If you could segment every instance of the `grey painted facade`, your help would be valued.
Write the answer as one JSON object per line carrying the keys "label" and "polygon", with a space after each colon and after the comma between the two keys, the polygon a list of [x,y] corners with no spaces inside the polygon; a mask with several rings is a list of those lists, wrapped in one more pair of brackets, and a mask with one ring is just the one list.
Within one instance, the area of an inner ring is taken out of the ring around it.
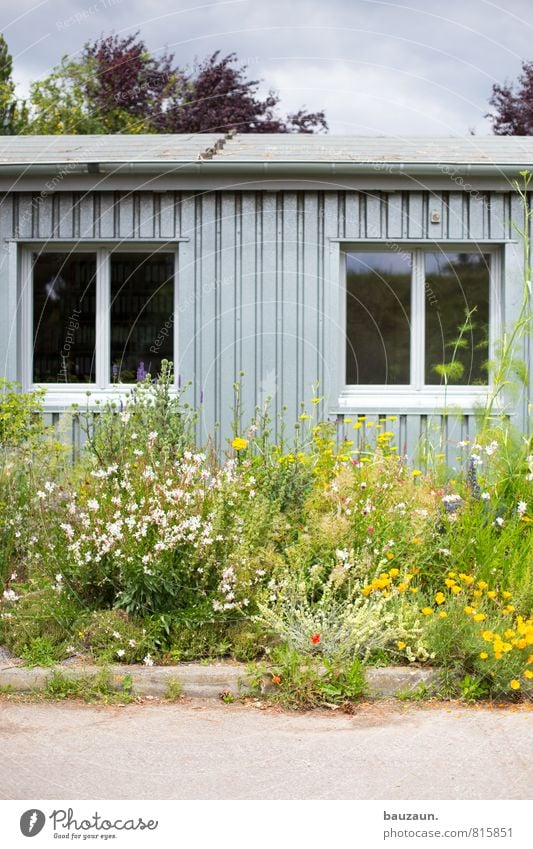
{"label": "grey painted facade", "polygon": [[[522,150],[514,165],[478,163],[448,165],[423,160],[398,172],[398,159],[389,168],[381,162],[365,162],[356,173],[345,163],[338,177],[329,160],[327,174],[313,163],[289,162],[261,170],[262,159],[247,165],[243,156],[237,172],[230,162],[202,162],[200,167],[150,163],[151,173],[125,173],[121,167],[88,169],[54,161],[42,173],[27,163],[6,163],[0,155],[0,222],[2,309],[0,316],[0,374],[10,380],[23,380],[28,339],[21,313],[21,294],[28,282],[23,250],[36,246],[163,245],[177,252],[177,286],[175,332],[175,366],[182,383],[193,381],[189,400],[202,405],[201,436],[217,434],[222,441],[231,427],[234,382],[242,372],[245,418],[270,395],[274,418],[284,410],[287,424],[297,420],[301,401],[308,402],[315,392],[322,397],[321,414],[337,419],[343,434],[343,417],[396,415],[386,428],[396,430],[399,449],[413,454],[420,437],[433,429],[444,434],[443,450],[455,454],[453,442],[474,433],[472,401],[466,392],[461,416],[441,417],[442,399],[395,393],[385,387],[378,401],[361,391],[344,394],[342,357],[344,284],[341,252],[351,245],[386,245],[393,251],[422,245],[487,247],[497,253],[499,271],[494,305],[502,328],[512,324],[520,306],[524,283],[524,251],[514,226],[524,223],[519,200],[508,179],[529,164]],[[531,400],[523,390],[509,402],[508,412],[519,427],[526,428]],[[72,398],[50,389],[46,408],[55,421],[69,406]],[[525,338],[520,353],[533,369],[531,339]]]}

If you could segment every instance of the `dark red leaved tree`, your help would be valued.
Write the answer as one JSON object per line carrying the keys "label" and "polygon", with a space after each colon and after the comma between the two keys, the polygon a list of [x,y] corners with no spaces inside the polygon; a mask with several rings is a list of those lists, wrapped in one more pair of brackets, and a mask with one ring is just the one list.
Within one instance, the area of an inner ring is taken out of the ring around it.
{"label": "dark red leaved tree", "polygon": [[517,82],[503,85],[495,84],[489,102],[495,111],[485,116],[491,119],[494,133],[498,135],[515,135],[524,136],[533,135],[533,62],[523,62],[522,67],[522,72],[519,76]]}

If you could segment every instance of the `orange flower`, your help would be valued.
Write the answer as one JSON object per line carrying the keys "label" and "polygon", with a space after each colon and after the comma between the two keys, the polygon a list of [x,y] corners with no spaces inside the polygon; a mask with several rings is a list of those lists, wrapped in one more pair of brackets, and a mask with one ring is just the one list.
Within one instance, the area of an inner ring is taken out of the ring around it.
{"label": "orange flower", "polygon": [[320,640],[321,638],[319,633],[318,633],[311,636],[311,643],[314,645],[316,645],[320,643]]}
{"label": "orange flower", "polygon": [[280,676],[276,675],[273,675],[272,678],[272,683],[278,685],[280,684],[281,680]]}

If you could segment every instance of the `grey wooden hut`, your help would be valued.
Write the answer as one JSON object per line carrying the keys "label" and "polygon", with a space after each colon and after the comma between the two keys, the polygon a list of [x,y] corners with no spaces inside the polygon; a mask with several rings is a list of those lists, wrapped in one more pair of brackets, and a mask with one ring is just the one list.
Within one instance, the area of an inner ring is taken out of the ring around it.
{"label": "grey wooden hut", "polygon": [[[243,371],[242,397],[245,416],[270,396],[273,418],[284,410],[287,423],[298,419],[301,403],[320,396],[319,414],[343,422],[386,419],[401,449],[409,452],[435,425],[446,446],[473,433],[472,415],[490,390],[486,361],[494,356],[500,336],[516,319],[524,291],[524,249],[515,225],[523,225],[523,211],[512,181],[533,164],[533,139],[516,137],[409,139],[300,135],[208,135],[3,137],[0,143],[0,220],[2,308],[0,315],[0,375],[25,387],[44,386],[46,411],[55,422],[75,404],[118,396],[148,372],[156,374],[164,357],[175,362],[177,386],[191,380],[190,401],[201,405],[201,435],[215,434],[222,443],[230,431],[234,382]],[[507,413],[520,428],[526,428],[531,401],[524,387],[507,400]],[[524,337],[519,354],[533,367],[530,340]]]}

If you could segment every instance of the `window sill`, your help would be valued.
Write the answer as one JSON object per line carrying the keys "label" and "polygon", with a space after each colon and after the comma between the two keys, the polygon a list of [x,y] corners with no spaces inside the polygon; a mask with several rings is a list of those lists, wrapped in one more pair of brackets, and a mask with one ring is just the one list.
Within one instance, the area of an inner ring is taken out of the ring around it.
{"label": "window sill", "polygon": [[418,390],[408,387],[358,387],[348,388],[342,392],[338,400],[338,414],[373,412],[388,412],[422,414],[441,413],[445,407],[452,415],[455,408],[460,408],[463,413],[468,414],[474,412],[486,403],[490,391],[490,387],[450,387],[447,392],[440,388],[432,389],[426,388]]}
{"label": "window sill", "polygon": [[[45,412],[68,412],[74,404],[81,410],[89,409],[94,410],[107,403],[114,401],[118,404],[126,401],[137,384],[121,384],[111,385],[105,389],[100,389],[94,385],[86,384],[60,386],[52,384],[33,384],[29,390],[44,389],[46,393],[43,400],[43,407]],[[177,395],[178,390],[176,386],[174,390]]]}

